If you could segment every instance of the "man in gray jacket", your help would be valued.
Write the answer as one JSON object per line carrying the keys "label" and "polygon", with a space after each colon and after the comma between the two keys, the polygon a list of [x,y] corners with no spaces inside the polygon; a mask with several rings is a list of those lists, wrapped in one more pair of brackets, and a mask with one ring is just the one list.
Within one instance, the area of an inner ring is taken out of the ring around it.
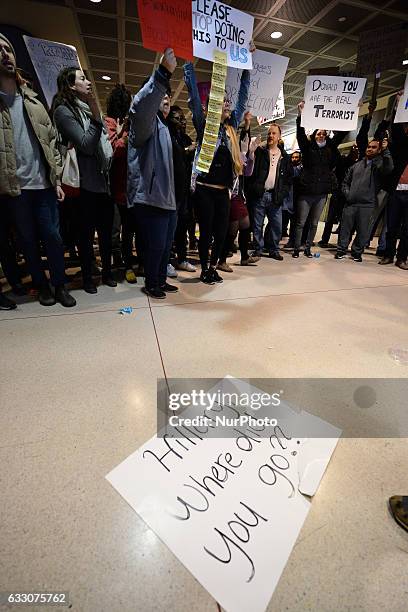
{"label": "man in gray jacket", "polygon": [[145,272],[145,286],[143,290],[148,296],[158,299],[166,298],[166,293],[179,290],[166,282],[167,266],[177,220],[174,178],[173,150],[171,137],[165,119],[170,109],[170,78],[177,65],[173,49],[166,49],[159,67],[134,98],[130,107],[129,118],[130,125],[128,147],[128,206],[133,209],[142,240],[144,268]]}
{"label": "man in gray jacket", "polygon": [[391,173],[393,169],[393,160],[385,142],[383,143],[373,138],[367,146],[364,158],[349,168],[342,186],[342,191],[346,201],[341,220],[341,227],[335,259],[345,259],[354,227],[356,230],[356,236],[351,247],[351,258],[357,262],[362,262],[362,254],[370,234],[370,218],[377,203],[377,196],[382,184],[384,177]]}

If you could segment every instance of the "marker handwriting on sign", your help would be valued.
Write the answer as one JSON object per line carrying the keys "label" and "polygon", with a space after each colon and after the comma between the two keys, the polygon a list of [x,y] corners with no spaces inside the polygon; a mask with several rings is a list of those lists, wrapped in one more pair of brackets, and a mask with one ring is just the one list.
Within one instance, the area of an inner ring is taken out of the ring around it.
{"label": "marker handwriting on sign", "polygon": [[[239,543],[244,544],[248,544],[250,540],[251,534],[248,527],[254,528],[258,526],[261,521],[268,522],[268,519],[264,517],[260,514],[241,501],[240,505],[247,509],[251,514],[250,521],[247,517],[243,518],[237,512],[233,513],[237,520],[231,520],[227,522],[227,527],[222,531],[217,527],[214,528],[224,546],[222,552],[214,552],[205,546],[204,549],[209,555],[218,561],[225,564],[231,563],[233,556],[233,551],[239,551],[248,562],[250,567],[249,577],[245,582],[249,582],[255,577],[255,566],[253,560]],[[221,556],[223,551],[225,556]]]}

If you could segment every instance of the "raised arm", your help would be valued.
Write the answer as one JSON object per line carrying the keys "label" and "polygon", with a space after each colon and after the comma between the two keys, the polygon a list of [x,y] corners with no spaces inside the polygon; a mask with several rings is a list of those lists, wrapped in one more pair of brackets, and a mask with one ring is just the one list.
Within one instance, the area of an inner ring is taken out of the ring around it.
{"label": "raised arm", "polygon": [[129,115],[130,130],[129,131],[129,145],[136,148],[143,146],[153,133],[156,122],[156,116],[162,100],[170,86],[170,78],[177,65],[173,50],[168,47],[163,54],[159,67],[134,98],[131,104]]}
{"label": "raised arm", "polygon": [[296,119],[296,133],[298,145],[303,155],[309,147],[309,141],[306,135],[305,130],[301,125],[301,112],[302,112],[304,103],[301,102],[298,106],[299,113]]}
{"label": "raised arm", "polygon": [[193,63],[189,62],[183,66],[184,74],[184,80],[189,94],[188,105],[192,114],[193,124],[196,130],[198,138],[201,140],[204,132],[205,124],[205,118],[198,89]]}
{"label": "raised arm", "polygon": [[246,70],[242,71],[240,86],[236,105],[235,109],[231,112],[231,125],[237,130],[241,122],[245,112],[249,94],[250,78],[250,71]]}

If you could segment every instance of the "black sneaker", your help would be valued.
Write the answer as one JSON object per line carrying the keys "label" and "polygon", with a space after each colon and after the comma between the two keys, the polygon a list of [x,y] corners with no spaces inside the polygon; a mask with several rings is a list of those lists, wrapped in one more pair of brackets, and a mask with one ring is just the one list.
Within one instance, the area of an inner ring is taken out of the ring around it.
{"label": "black sneaker", "polygon": [[312,255],[310,248],[305,248],[303,254],[305,256],[308,258],[312,258],[313,257],[313,253]]}
{"label": "black sneaker", "polygon": [[347,257],[347,254],[343,252],[338,251],[335,255],[334,258],[338,260],[341,259],[343,259]]}
{"label": "black sneaker", "polygon": [[206,270],[202,270],[201,274],[200,275],[200,281],[206,284],[211,285],[215,284],[215,280],[208,269]]}
{"label": "black sneaker", "polygon": [[55,297],[57,302],[59,302],[62,306],[67,307],[73,307],[76,305],[76,301],[70,294],[63,285],[62,287],[57,287],[55,290]]}
{"label": "black sneaker", "polygon": [[146,287],[142,287],[142,291],[148,296],[155,299],[165,299],[166,297],[166,292],[159,288],[155,289],[149,289]]}
{"label": "black sneaker", "polygon": [[282,261],[283,260],[283,256],[278,252],[272,253],[274,252],[270,252],[268,257],[274,259],[278,261]]}
{"label": "black sneaker", "polygon": [[97,288],[93,281],[84,281],[83,286],[83,290],[88,293],[91,294],[96,294],[97,292]]}
{"label": "black sneaker", "polygon": [[212,277],[215,283],[221,283],[223,282],[223,278],[220,276],[215,268],[210,268],[209,271],[210,276]]}
{"label": "black sneaker", "polygon": [[292,254],[292,258],[299,258],[300,252],[298,249],[294,249],[294,250]]}
{"label": "black sneaker", "polygon": [[109,275],[110,276],[102,276],[102,283],[107,286],[112,287],[112,288],[117,286],[117,282],[113,279],[113,277]]}
{"label": "black sneaker", "polygon": [[323,242],[321,239],[318,243],[318,246],[322,248],[327,248],[329,247],[329,243],[327,242]]}
{"label": "black sneaker", "polygon": [[361,256],[359,255],[351,255],[352,260],[356,262],[362,262],[363,260]]}
{"label": "black sneaker", "polygon": [[166,282],[160,289],[166,293],[174,293],[179,291],[179,288]]}
{"label": "black sneaker", "polygon": [[39,295],[38,296],[40,304],[44,306],[51,306],[55,304],[56,300],[48,284],[43,286],[42,286],[39,291]]}
{"label": "black sneaker", "polygon": [[17,308],[17,306],[15,302],[6,296],[1,293],[0,294],[0,310],[13,310]]}
{"label": "black sneaker", "polygon": [[291,249],[294,249],[294,242],[289,240],[286,244],[283,245],[283,248],[284,250],[289,249],[287,250]]}

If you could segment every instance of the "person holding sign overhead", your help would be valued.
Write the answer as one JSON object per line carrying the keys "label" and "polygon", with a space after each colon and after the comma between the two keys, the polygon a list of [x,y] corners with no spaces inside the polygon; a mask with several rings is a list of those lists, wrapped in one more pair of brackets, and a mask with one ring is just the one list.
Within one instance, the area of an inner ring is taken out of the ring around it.
{"label": "person holding sign overhead", "polygon": [[294,250],[291,257],[298,258],[300,250],[303,229],[307,219],[310,218],[310,228],[304,252],[305,257],[313,257],[310,248],[314,240],[318,223],[326,201],[327,195],[335,190],[337,186],[337,182],[334,170],[339,159],[338,146],[345,137],[346,132],[337,132],[331,139],[325,129],[315,130],[309,139],[306,135],[305,130],[301,125],[301,116],[304,106],[304,100],[298,104],[298,116],[296,120],[297,128],[297,141],[302,154],[303,169],[299,181],[299,197]]}
{"label": "person holding sign overhead", "polygon": [[[230,203],[230,191],[233,187],[235,179],[243,173],[243,166],[238,138],[236,133],[245,111],[249,94],[250,74],[247,69],[242,72],[240,88],[236,108],[231,111],[230,102],[225,96],[222,108],[221,123],[218,129],[218,137],[216,141],[215,152],[208,173],[198,170],[197,165],[203,140],[206,118],[202,107],[193,66],[190,62],[184,65],[184,77],[189,93],[189,107],[193,116],[193,121],[197,134],[198,145],[192,173],[192,185],[195,190],[195,206],[200,230],[199,251],[201,270],[200,281],[210,285],[224,281],[216,269],[228,230]],[[214,241],[209,262],[209,250],[212,236]],[[255,51],[255,47],[252,43],[251,52]]]}
{"label": "person holding sign overhead", "polygon": [[174,161],[174,154],[171,136],[166,121],[170,108],[170,79],[177,65],[173,49],[167,48],[163,54],[158,68],[133,99],[129,113],[130,128],[128,146],[128,204],[133,210],[143,238],[142,243],[145,277],[144,294],[156,299],[164,299],[169,292],[176,292],[178,288],[167,283],[167,266],[177,221]]}

